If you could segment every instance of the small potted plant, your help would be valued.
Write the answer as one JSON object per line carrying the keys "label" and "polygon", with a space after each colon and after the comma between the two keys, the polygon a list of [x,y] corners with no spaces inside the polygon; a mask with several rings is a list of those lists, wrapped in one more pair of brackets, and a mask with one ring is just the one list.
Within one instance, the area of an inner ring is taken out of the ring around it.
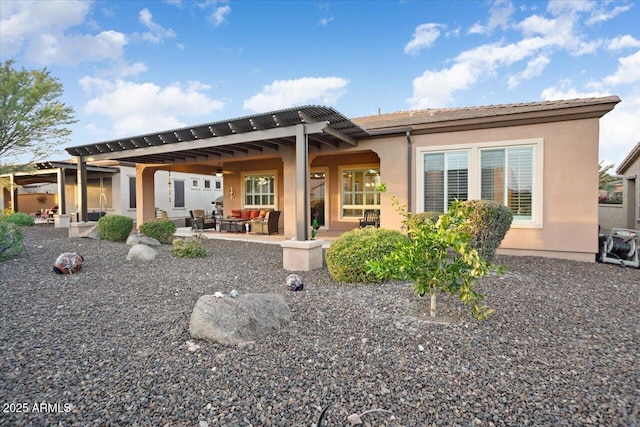
{"label": "small potted plant", "polygon": [[319,215],[317,211],[314,211],[313,216],[311,227],[311,240],[314,240],[317,234],[317,232],[319,228],[318,215]]}

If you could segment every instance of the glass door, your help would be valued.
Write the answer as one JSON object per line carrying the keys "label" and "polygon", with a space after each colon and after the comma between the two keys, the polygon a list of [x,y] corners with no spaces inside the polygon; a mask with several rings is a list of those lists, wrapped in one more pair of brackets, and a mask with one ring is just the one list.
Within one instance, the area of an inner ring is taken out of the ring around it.
{"label": "glass door", "polygon": [[326,198],[326,172],[321,170],[312,170],[310,174],[310,185],[309,183],[310,191],[310,220],[313,226],[313,219],[317,218],[319,227],[324,228],[325,226],[325,212],[326,206],[325,202]]}

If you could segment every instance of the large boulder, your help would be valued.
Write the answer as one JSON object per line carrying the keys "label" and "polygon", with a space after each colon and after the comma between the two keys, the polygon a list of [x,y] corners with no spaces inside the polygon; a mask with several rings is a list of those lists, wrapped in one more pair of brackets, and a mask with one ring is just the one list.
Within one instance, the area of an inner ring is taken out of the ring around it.
{"label": "large boulder", "polygon": [[151,261],[155,259],[157,255],[157,251],[149,246],[141,244],[137,244],[132,246],[129,251],[127,256],[127,260]]}
{"label": "large boulder", "polygon": [[291,318],[291,312],[285,300],[282,296],[274,294],[240,294],[236,298],[220,297],[219,293],[215,295],[205,295],[199,298],[193,310],[190,321],[190,333],[193,338],[203,339],[224,344],[242,344],[258,340],[268,335],[279,331],[281,326],[288,324]]}
{"label": "large boulder", "polygon": [[132,234],[128,236],[126,243],[127,245],[132,246],[139,244],[143,244],[149,246],[161,246],[161,243],[157,240],[153,238],[139,234]]}

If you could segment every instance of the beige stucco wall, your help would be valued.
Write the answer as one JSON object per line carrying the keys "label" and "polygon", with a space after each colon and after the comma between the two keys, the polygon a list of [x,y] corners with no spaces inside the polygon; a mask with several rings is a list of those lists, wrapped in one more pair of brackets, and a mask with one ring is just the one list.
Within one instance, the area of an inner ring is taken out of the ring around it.
{"label": "beige stucco wall", "polygon": [[[412,196],[414,209],[421,211],[417,204],[419,193],[417,186],[421,184],[415,172],[420,161],[419,152],[425,148],[437,146],[449,149],[468,147],[474,144],[498,142],[508,146],[511,140],[542,140],[543,162],[541,227],[525,228],[514,225],[505,237],[501,249],[501,253],[547,256],[592,261],[597,250],[598,205],[597,200],[598,176],[598,138],[599,126],[598,119],[583,120],[454,132],[419,135],[413,135]],[[402,203],[406,203],[406,170],[407,166],[406,139],[402,137],[376,139],[359,143],[359,148],[370,148],[380,155],[383,180],[388,186],[389,193],[398,195]],[[393,218],[393,210],[387,206],[382,211],[383,217]],[[383,226],[397,226],[394,220],[386,219]]]}
{"label": "beige stucco wall", "polygon": [[613,228],[626,228],[626,226],[624,206],[621,204],[598,204],[598,222],[601,228],[605,230],[609,230]]}
{"label": "beige stucco wall", "polygon": [[640,183],[638,178],[640,175],[640,158],[637,158],[632,164],[628,166],[623,175],[623,214],[622,227],[625,228],[640,230]]}

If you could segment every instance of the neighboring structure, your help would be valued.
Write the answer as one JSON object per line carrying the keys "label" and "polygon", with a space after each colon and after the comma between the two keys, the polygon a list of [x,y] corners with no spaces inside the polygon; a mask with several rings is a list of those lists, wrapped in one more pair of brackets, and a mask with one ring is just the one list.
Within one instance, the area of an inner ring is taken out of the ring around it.
{"label": "neighboring structure", "polygon": [[[599,119],[621,101],[617,96],[595,98],[464,108],[411,111],[349,119],[330,107],[306,106],[132,137],[68,148],[68,153],[77,159],[81,181],[86,162],[110,159],[136,164],[137,216],[138,224],[154,216],[156,203],[155,176],[159,170],[209,174],[224,168],[224,209],[271,208],[283,211],[280,222],[285,236],[307,242],[312,215],[317,212],[323,229],[341,231],[355,228],[366,209],[380,210],[381,227],[400,229],[401,219],[388,195],[394,195],[413,212],[444,211],[453,199],[492,199],[509,206],[516,217],[501,247],[501,253],[547,256],[592,261],[597,250],[598,206],[598,163]],[[375,185],[381,181],[387,184],[388,194],[379,194]],[[81,215],[85,212],[80,196]]]}
{"label": "neighboring structure", "polygon": [[[58,213],[75,215],[79,211],[78,207],[77,164],[62,161],[37,163],[35,172],[14,173],[1,176],[3,185],[0,197],[0,206],[6,208],[11,203],[15,211],[30,213],[59,206]],[[165,211],[170,218],[189,218],[189,210],[196,209],[212,210],[214,202],[222,203],[222,177],[180,172],[159,171],[155,179],[155,211]],[[104,161],[87,165],[86,192],[86,204],[88,212],[103,212],[136,218],[136,177],[135,166]]]}
{"label": "neighboring structure", "polygon": [[638,179],[640,179],[640,143],[639,141],[617,168],[616,173],[622,177],[623,181],[623,189],[622,218],[619,227],[631,229],[640,230],[640,185],[638,185]]}

